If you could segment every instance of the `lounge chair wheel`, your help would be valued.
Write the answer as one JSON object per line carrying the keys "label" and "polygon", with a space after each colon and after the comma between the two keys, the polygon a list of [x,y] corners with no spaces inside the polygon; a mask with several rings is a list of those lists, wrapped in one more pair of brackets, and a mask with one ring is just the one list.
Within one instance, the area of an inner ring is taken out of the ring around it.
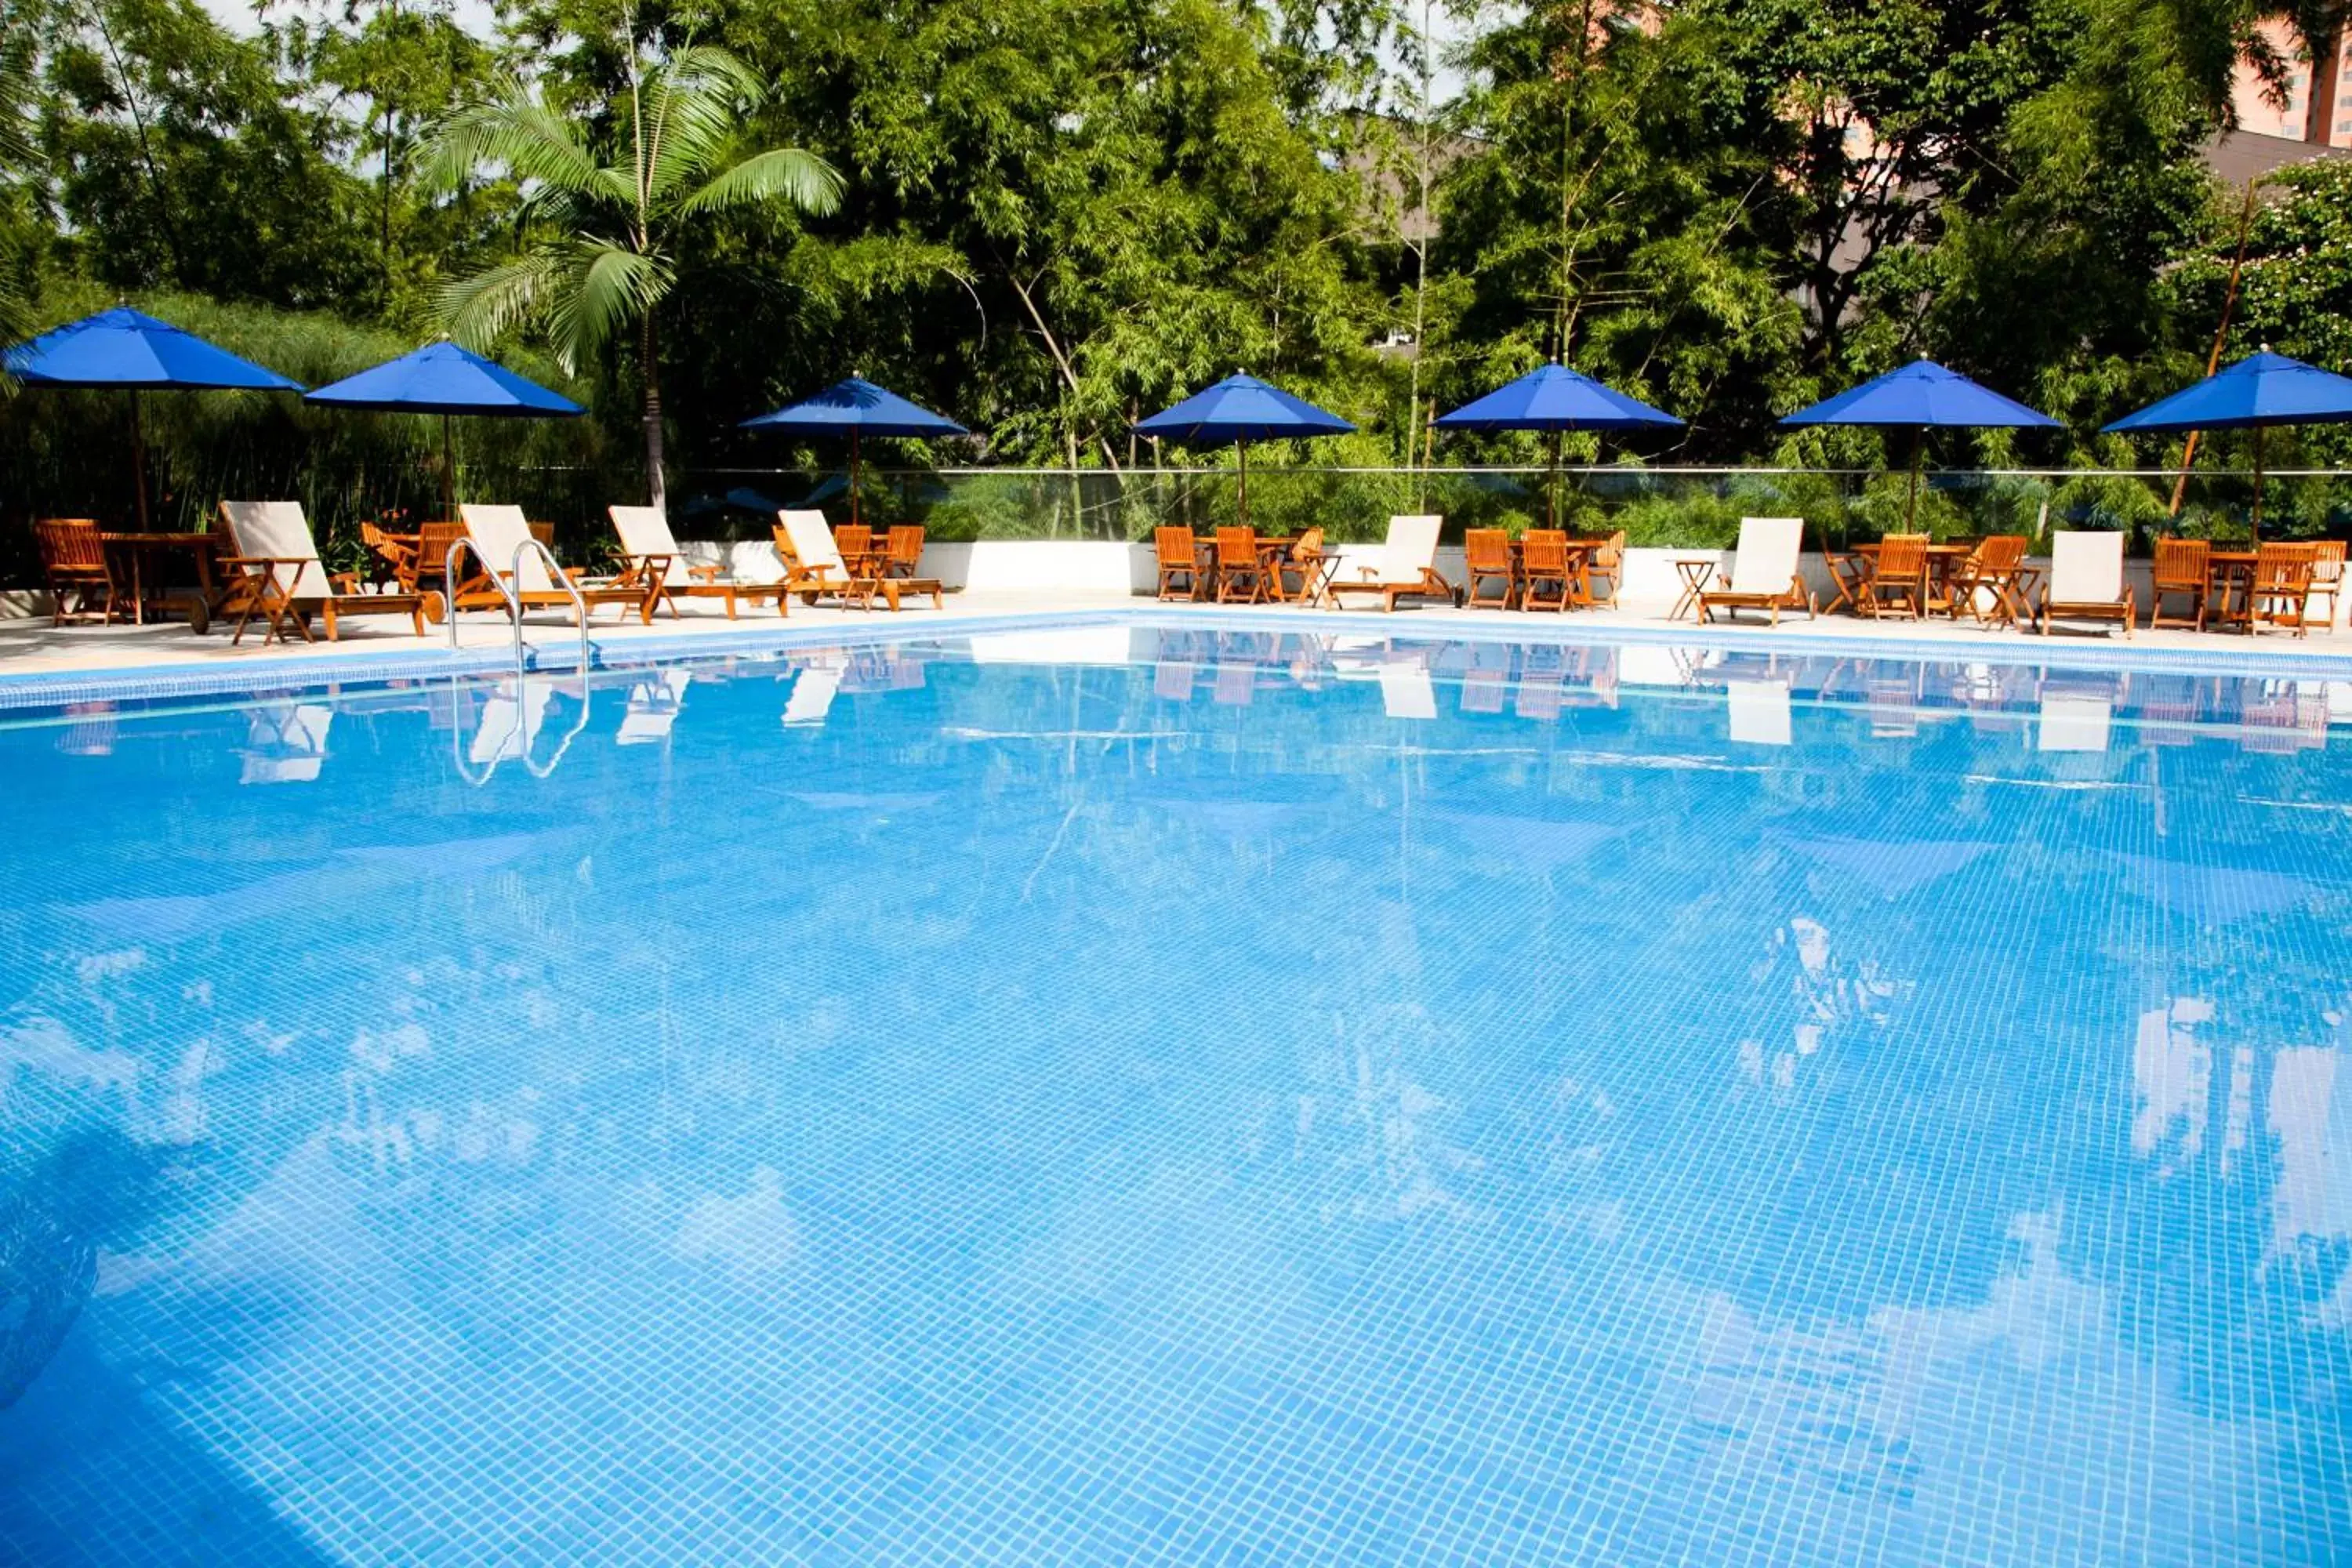
{"label": "lounge chair wheel", "polygon": [[192,634],[199,636],[205,635],[208,630],[211,619],[209,608],[203,596],[196,596],[188,600],[188,621]]}
{"label": "lounge chair wheel", "polygon": [[425,618],[430,623],[436,626],[445,622],[448,615],[447,601],[442,594],[437,592],[429,592],[423,595],[423,608]]}

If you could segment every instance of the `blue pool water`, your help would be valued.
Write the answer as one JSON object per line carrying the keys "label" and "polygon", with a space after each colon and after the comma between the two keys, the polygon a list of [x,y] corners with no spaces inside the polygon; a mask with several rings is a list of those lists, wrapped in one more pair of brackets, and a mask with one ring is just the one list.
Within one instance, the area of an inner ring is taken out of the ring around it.
{"label": "blue pool water", "polygon": [[736,658],[573,680],[440,682],[71,714],[1,727],[0,1561],[39,1563],[2331,1563],[2352,1548],[2352,684],[1607,647],[1343,641],[1132,626]]}

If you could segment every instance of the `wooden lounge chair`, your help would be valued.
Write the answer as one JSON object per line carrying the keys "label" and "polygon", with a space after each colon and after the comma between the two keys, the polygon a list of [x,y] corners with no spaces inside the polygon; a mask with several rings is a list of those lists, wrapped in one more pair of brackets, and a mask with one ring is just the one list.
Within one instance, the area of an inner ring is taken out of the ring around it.
{"label": "wooden lounge chair", "polygon": [[218,507],[235,552],[218,560],[228,574],[220,614],[236,618],[232,644],[238,643],[253,618],[265,620],[265,642],[285,639],[290,630],[306,641],[313,640],[308,621],[313,614],[321,616],[328,641],[338,641],[340,619],[348,616],[405,615],[419,637],[425,631],[425,600],[419,593],[361,593],[356,574],[329,573],[321,562],[300,503],[293,501],[221,501]]}
{"label": "wooden lounge chair", "polygon": [[2025,559],[2029,542],[2025,535],[1991,535],[1980,541],[1969,554],[1953,567],[1948,581],[1948,599],[1942,605],[1956,621],[1964,612],[1984,626],[2015,625],[2026,607],[2023,595],[2026,573]]}
{"label": "wooden lounge chair", "polygon": [[1570,564],[1570,552],[1564,530],[1529,530],[1523,535],[1519,581],[1520,605],[1523,609],[1565,612],[1579,599],[1577,575]]}
{"label": "wooden lounge chair", "polygon": [[2151,585],[2151,630],[2166,626],[2163,611],[2167,595],[2187,596],[2193,610],[2193,616],[2175,617],[2173,625],[2204,630],[2210,598],[2210,542],[2167,536],[2156,541]]}
{"label": "wooden lounge chair", "polygon": [[1193,600],[1200,598],[1206,575],[1201,561],[1198,543],[1193,530],[1186,526],[1167,526],[1155,529],[1154,541],[1160,601]]}
{"label": "wooden lounge chair", "polygon": [[[1518,603],[1519,582],[1507,532],[1499,529],[1471,529],[1465,533],[1466,608],[1511,609]],[[1499,584],[1492,595],[1482,592],[1483,584]]]}
{"label": "wooden lounge chair", "polygon": [[54,626],[62,626],[69,619],[94,619],[110,624],[119,617],[115,594],[100,528],[90,519],[48,519],[37,521],[34,528],[52,602]]}
{"label": "wooden lounge chair", "polygon": [[[656,598],[653,584],[616,582],[596,583],[565,571],[570,589],[559,584],[547,570],[546,559],[533,550],[516,554],[525,542],[537,537],[518,506],[462,503],[460,515],[488,572],[505,581],[523,612],[539,608],[572,609],[576,592],[583,618],[604,605],[637,609],[642,622],[650,625]],[[458,584],[451,594],[450,610],[509,609],[508,600],[496,587]]]}
{"label": "wooden lounge chair", "polygon": [[1929,603],[1927,534],[1901,533],[1884,535],[1874,567],[1861,587],[1860,607],[1872,618],[1885,618],[1898,615],[1915,620],[1925,618]]}
{"label": "wooden lounge chair", "polygon": [[1353,595],[1377,595],[1381,598],[1383,610],[1393,612],[1399,598],[1436,599],[1450,606],[1457,601],[1454,588],[1435,568],[1434,561],[1443,519],[1437,514],[1392,515],[1379,563],[1360,568],[1361,579],[1352,582],[1335,577],[1328,589],[1335,605]]}
{"label": "wooden lounge chair", "polygon": [[901,608],[901,595],[908,593],[931,595],[936,607],[943,607],[943,585],[938,579],[883,577],[870,573],[854,575],[821,511],[810,510],[780,510],[774,535],[778,552],[785,566],[788,591],[801,595],[804,604],[814,605],[820,596],[831,595],[844,605],[870,610],[877,595],[893,611]]}
{"label": "wooden lounge chair", "polygon": [[2245,626],[2250,634],[2262,626],[2291,626],[2298,638],[2308,635],[2308,605],[2313,572],[2313,546],[2306,542],[2266,542],[2259,544],[2248,593]]}
{"label": "wooden lounge chair", "polygon": [[2124,534],[2115,531],[2060,531],[2053,534],[2052,574],[2043,593],[2040,615],[2042,633],[2047,635],[2055,617],[2118,621],[2126,638],[2132,637],[2136,613],[2135,597],[2124,580]]}
{"label": "wooden lounge chair", "polygon": [[1717,608],[1730,615],[1741,609],[1768,611],[1774,626],[1781,609],[1804,609],[1810,617],[1818,614],[1813,595],[1802,583],[1800,570],[1803,521],[1801,518],[1743,518],[1728,584],[1723,589],[1700,589],[1696,595],[1699,621],[1707,622]]}
{"label": "wooden lounge chair", "polygon": [[658,601],[668,600],[674,616],[679,615],[677,597],[719,599],[730,620],[736,617],[738,600],[773,600],[781,616],[786,613],[787,590],[783,583],[753,584],[725,577],[719,565],[691,565],[685,562],[662,508],[617,504],[607,507],[628,566],[616,581],[625,585],[644,587]]}

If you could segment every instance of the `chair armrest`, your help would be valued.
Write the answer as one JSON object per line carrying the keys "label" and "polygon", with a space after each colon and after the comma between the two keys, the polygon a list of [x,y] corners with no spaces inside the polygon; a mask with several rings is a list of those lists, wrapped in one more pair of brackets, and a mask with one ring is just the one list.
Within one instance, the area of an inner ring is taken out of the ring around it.
{"label": "chair armrest", "polygon": [[707,583],[714,583],[718,581],[723,569],[718,564],[702,564],[700,565],[689,565],[687,569],[689,576],[697,580]]}
{"label": "chair armrest", "polygon": [[359,593],[359,578],[357,574],[349,572],[329,573],[329,583],[331,589],[339,595],[352,595]]}

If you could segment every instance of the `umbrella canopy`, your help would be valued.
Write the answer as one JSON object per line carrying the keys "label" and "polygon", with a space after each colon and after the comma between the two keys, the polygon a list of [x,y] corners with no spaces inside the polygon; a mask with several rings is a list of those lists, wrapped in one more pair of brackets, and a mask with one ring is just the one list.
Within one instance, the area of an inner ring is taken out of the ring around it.
{"label": "umbrella canopy", "polygon": [[860,440],[866,435],[892,437],[958,437],[971,434],[964,426],[864,379],[851,376],[796,403],[741,422],[740,427],[781,429],[814,437],[845,436],[849,442],[852,523],[861,516],[859,489]]}
{"label": "umbrella canopy", "polygon": [[2181,433],[2206,429],[2247,428],[2254,429],[2254,499],[2250,525],[2258,540],[2263,490],[2262,433],[2273,426],[2352,422],[2352,380],[2264,349],[2223,369],[2196,384],[2104,427],[2106,433]]}
{"label": "umbrella canopy", "polygon": [[71,322],[0,353],[0,366],[28,385],[126,390],[303,390],[299,383],[239,357],[184,330],[131,309],[119,307]]}
{"label": "umbrella canopy", "polygon": [[444,442],[443,500],[446,513],[454,517],[454,464],[449,416],[456,415],[493,417],[572,417],[584,414],[584,407],[453,342],[444,339],[307,394],[305,401],[320,405],[366,411],[442,415]]}
{"label": "umbrella canopy", "polygon": [[1923,358],[1780,419],[1783,426],[1835,426],[1912,428],[1914,437],[1906,518],[1915,521],[1925,434],[1927,428],[2057,428],[2061,422],[1985,387],[1927,359]]}
{"label": "umbrella canopy", "polygon": [[307,394],[306,401],[324,405],[362,410],[503,417],[569,417],[584,414],[584,407],[453,342],[442,340]]}
{"label": "umbrella canopy", "polygon": [[1579,430],[1620,431],[1681,426],[1684,422],[1561,364],[1549,363],[1433,421],[1435,427],[1482,432],[1521,430],[1548,431],[1555,434],[1551,479],[1547,497],[1549,520],[1557,527],[1559,514],[1558,489],[1566,433]]}
{"label": "umbrella canopy", "polygon": [[300,384],[245,360],[180,328],[126,307],[117,307],[68,324],[0,353],[0,368],[29,386],[121,390],[129,394],[137,516],[143,531],[148,523],[148,500],[137,393],[145,390],[302,390]]}
{"label": "umbrella canopy", "polygon": [[740,423],[744,428],[778,428],[813,435],[867,435],[900,437],[966,436],[971,433],[961,425],[861,378],[852,377],[835,384],[803,400]]}
{"label": "umbrella canopy", "polygon": [[1235,374],[1132,426],[1140,435],[1177,440],[1192,446],[1211,447],[1260,440],[1350,433],[1357,428],[1352,423],[1249,375]]}
{"label": "umbrella canopy", "polygon": [[2061,422],[1989,389],[1931,361],[1921,359],[1780,419],[1782,426],[1832,426],[1980,428],[1992,427],[2056,428]]}
{"label": "umbrella canopy", "polygon": [[1617,431],[1682,426],[1684,422],[1563,365],[1550,363],[1433,421],[1440,428],[1484,432],[1523,430],[1564,432],[1583,430]]}
{"label": "umbrella canopy", "polygon": [[1240,523],[1247,526],[1246,452],[1249,441],[1350,433],[1357,428],[1352,423],[1247,374],[1234,374],[1158,414],[1138,422],[1132,428],[1139,434],[1205,447],[1232,444],[1237,447],[1237,509]]}
{"label": "umbrella canopy", "polygon": [[2266,350],[2235,363],[2202,381],[2104,427],[2110,433],[2175,433],[2199,429],[2259,427],[2282,425],[2352,422],[2352,380]]}

